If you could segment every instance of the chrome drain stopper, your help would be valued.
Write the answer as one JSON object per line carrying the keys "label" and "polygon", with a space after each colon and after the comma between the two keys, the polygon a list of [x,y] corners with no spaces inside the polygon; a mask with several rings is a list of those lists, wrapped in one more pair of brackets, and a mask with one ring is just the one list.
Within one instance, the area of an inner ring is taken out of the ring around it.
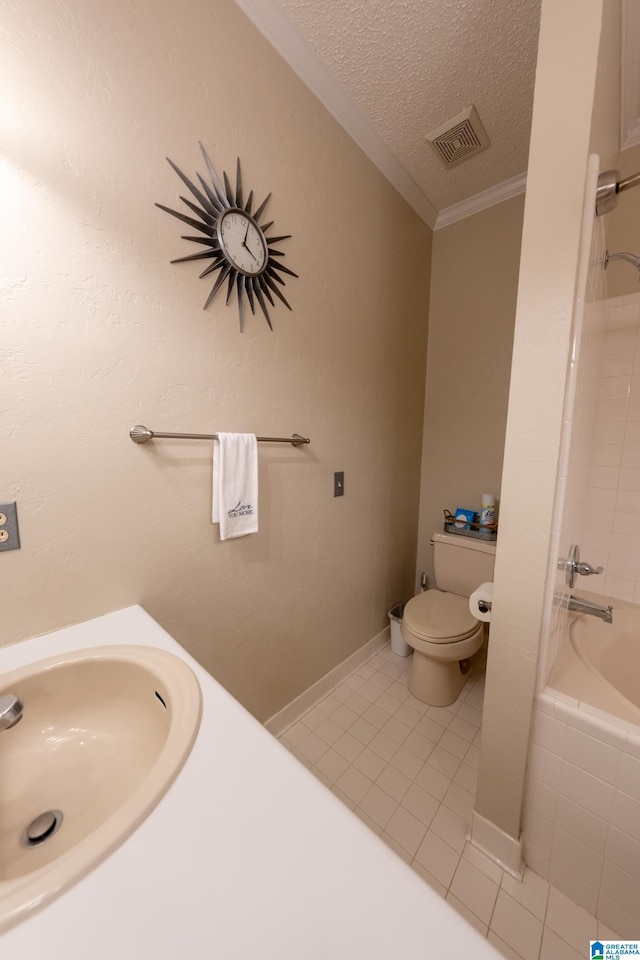
{"label": "chrome drain stopper", "polygon": [[28,848],[40,845],[56,833],[63,821],[63,813],[59,810],[49,810],[36,817],[26,828],[23,833],[21,840],[22,845]]}

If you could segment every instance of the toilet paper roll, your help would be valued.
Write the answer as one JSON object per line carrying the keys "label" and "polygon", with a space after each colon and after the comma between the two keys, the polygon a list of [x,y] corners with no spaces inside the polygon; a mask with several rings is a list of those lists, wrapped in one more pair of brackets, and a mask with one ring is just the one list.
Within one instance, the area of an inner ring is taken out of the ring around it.
{"label": "toilet paper roll", "polygon": [[487,622],[491,621],[491,611],[493,596],[493,582],[488,581],[481,584],[478,587],[471,595],[469,599],[469,609],[474,618],[480,621]]}

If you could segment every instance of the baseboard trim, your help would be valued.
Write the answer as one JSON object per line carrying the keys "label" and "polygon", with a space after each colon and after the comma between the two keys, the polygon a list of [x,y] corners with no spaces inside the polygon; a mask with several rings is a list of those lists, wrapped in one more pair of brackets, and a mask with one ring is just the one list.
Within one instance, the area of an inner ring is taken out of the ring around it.
{"label": "baseboard trim", "polygon": [[283,732],[309,710],[334,687],[370,658],[390,640],[390,629],[388,625],[380,632],[301,694],[274,715],[264,723],[265,728],[278,738]]}
{"label": "baseboard trim", "polygon": [[471,826],[467,838],[470,843],[484,853],[502,868],[519,880],[523,880],[524,864],[522,853],[522,841],[511,836],[474,810],[472,814]]}

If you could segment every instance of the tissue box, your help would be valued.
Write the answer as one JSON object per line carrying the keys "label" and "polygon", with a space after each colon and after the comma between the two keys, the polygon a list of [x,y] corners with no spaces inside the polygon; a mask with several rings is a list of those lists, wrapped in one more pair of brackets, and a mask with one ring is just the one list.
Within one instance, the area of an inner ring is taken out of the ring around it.
{"label": "tissue box", "polygon": [[471,529],[471,525],[476,521],[476,511],[462,508],[456,508],[453,521],[456,528],[466,530]]}

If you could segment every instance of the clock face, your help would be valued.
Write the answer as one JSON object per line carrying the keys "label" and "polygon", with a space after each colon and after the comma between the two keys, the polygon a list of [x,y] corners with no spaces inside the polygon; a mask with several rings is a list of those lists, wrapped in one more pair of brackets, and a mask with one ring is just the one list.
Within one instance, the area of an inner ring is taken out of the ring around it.
{"label": "clock face", "polygon": [[228,259],[238,271],[248,276],[257,276],[263,272],[267,264],[267,246],[262,231],[252,218],[243,210],[239,208],[231,208],[220,217],[217,226],[218,239],[221,247]]}
{"label": "clock face", "polygon": [[189,235],[182,238],[198,244],[198,251],[175,259],[171,263],[206,260],[211,261],[199,278],[215,276],[215,281],[204,305],[205,310],[225,285],[227,289],[226,304],[236,291],[241,333],[244,326],[244,308],[247,303],[253,315],[259,307],[272,330],[268,304],[275,306],[274,296],[290,310],[290,305],[281,290],[285,285],[285,277],[297,277],[296,273],[282,263],[285,253],[276,247],[291,235],[274,236],[270,231],[274,221],[263,222],[262,217],[271,194],[254,210],[254,196],[251,190],[245,201],[239,159],[237,163],[235,190],[225,171],[221,181],[204,147],[200,145],[210,180],[197,173],[198,187],[167,157],[170,164],[197,202],[186,197],[180,197],[190,213],[179,211],[158,203],[158,207],[197,231],[197,235]]}

